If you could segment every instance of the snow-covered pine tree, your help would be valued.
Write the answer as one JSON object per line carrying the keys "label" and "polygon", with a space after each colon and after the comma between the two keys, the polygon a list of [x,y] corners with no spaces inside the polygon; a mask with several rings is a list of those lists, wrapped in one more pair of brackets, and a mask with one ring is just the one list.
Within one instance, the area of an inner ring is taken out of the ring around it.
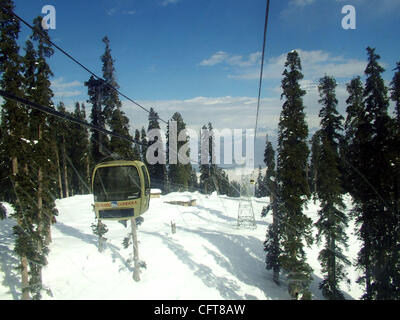
{"label": "snow-covered pine tree", "polygon": [[[34,248],[33,255],[29,260],[29,288],[33,299],[40,299],[43,288],[42,279],[42,268],[47,264],[48,245],[51,240],[51,227],[56,211],[54,201],[57,193],[55,157],[53,146],[51,142],[52,136],[52,130],[49,125],[49,116],[36,110],[31,110],[28,123],[29,133],[28,140],[31,148],[30,157],[24,169],[25,173],[29,178],[29,182],[25,186],[24,192],[28,195],[31,203],[26,207],[25,214],[29,214],[33,225],[29,237],[29,241]],[[49,78],[53,75],[47,62],[54,52],[49,43],[49,36],[46,30],[42,29],[42,17],[36,17],[33,22],[34,30],[30,38],[34,41],[36,47],[28,40],[27,49],[24,61],[24,74],[25,86],[28,100],[50,108],[55,108],[51,100],[53,95]]]}
{"label": "snow-covered pine tree", "polygon": [[[32,228],[32,224],[26,217],[27,213],[25,207],[32,205],[29,199],[24,196],[24,187],[27,182],[27,175],[23,172],[27,165],[27,155],[29,147],[25,140],[28,138],[27,126],[28,120],[28,114],[27,109],[14,101],[5,99],[2,101],[1,128],[1,147],[2,155],[7,155],[8,159],[4,158],[1,164],[1,170],[4,175],[2,180],[0,189],[12,190],[12,194],[2,194],[8,201],[12,202],[15,211],[14,216],[18,224],[14,227],[14,232],[16,236],[14,250],[20,258],[20,262],[19,269],[21,273],[21,288],[23,300],[30,299],[28,258],[30,258],[30,254],[35,251],[30,241],[30,235]],[[24,96],[22,89],[23,78],[21,76],[21,65],[22,59],[19,54],[19,47],[17,43],[20,30],[20,26],[19,22],[11,13],[14,8],[14,3],[10,0],[0,0],[0,86],[3,90],[12,94],[18,97]]]}
{"label": "snow-covered pine tree", "polygon": [[306,172],[309,152],[307,143],[308,129],[305,117],[302,97],[306,94],[301,88],[299,82],[303,77],[300,58],[297,52],[294,50],[288,54],[283,75],[282,86],[283,92],[281,97],[286,97],[280,117],[279,127],[277,173],[279,184],[280,195],[284,208],[280,228],[280,233],[282,249],[279,259],[282,269],[287,272],[288,286],[288,291],[293,298],[300,296],[304,299],[311,298],[309,287],[311,280],[312,268],[307,264],[304,248],[304,241],[310,246],[312,242],[311,231],[312,220],[303,213],[303,207],[310,195]]}
{"label": "snow-covered pine tree", "polygon": [[318,211],[319,219],[315,224],[318,230],[317,238],[317,242],[321,241],[323,236],[325,244],[318,257],[320,261],[324,275],[324,279],[320,284],[320,288],[325,297],[332,300],[345,299],[339,288],[340,282],[346,278],[344,270],[344,264],[349,264],[348,260],[344,257],[343,248],[347,248],[347,240],[346,229],[348,225],[348,218],[344,210],[342,179],[340,169],[339,145],[341,138],[340,132],[344,129],[342,124],[343,118],[336,109],[338,102],[335,91],[337,85],[335,79],[327,75],[320,79],[318,88],[321,99],[319,101],[323,106],[320,111],[319,115],[321,119],[321,128],[315,135],[319,141],[318,147],[314,148],[313,160],[314,168],[317,167],[316,186],[316,192],[321,204],[321,210]]}
{"label": "snow-covered pine tree", "polygon": [[270,141],[268,141],[268,137],[267,135],[266,147],[264,153],[264,161],[267,167],[265,183],[265,188],[269,191],[270,203],[267,212],[265,214],[272,211],[272,224],[268,226],[266,234],[266,239],[264,242],[264,250],[266,253],[266,270],[273,270],[273,281],[279,285],[279,277],[281,265],[280,264],[279,257],[281,253],[280,236],[280,222],[281,224],[280,207],[281,203],[278,192],[278,184],[276,179],[275,156],[275,152]]}

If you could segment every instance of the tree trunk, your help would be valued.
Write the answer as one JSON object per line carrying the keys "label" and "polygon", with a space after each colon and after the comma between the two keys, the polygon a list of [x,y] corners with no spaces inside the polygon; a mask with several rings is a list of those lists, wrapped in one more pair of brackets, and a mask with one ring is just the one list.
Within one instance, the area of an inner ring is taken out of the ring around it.
{"label": "tree trunk", "polygon": [[[274,194],[272,193],[271,192],[270,198],[272,205],[273,221],[274,247],[277,255],[279,251],[278,236],[279,229],[278,231],[278,222],[277,215],[278,211],[277,204],[277,200]],[[273,269],[273,281],[278,285],[280,285],[279,277],[280,269],[278,265],[276,265]]]}
{"label": "tree trunk", "polygon": [[[40,238],[44,238],[43,225],[44,227],[43,214],[43,170],[39,163],[38,174],[38,184],[37,197],[38,215],[37,230],[39,234]],[[42,129],[41,125],[39,125],[38,132],[38,141],[42,141]],[[41,284],[42,282],[42,269],[40,266],[38,269],[38,278],[40,282]],[[41,254],[43,250],[42,244],[39,240],[38,245],[38,252]]]}
{"label": "tree trunk", "polygon": [[21,263],[21,278],[22,296],[22,300],[30,300],[29,285],[28,263],[28,259],[24,256],[20,259]]}
{"label": "tree trunk", "polygon": [[136,281],[140,281],[140,272],[139,267],[140,269],[139,262],[139,254],[137,236],[137,227],[135,217],[132,217],[131,220],[132,235],[133,245],[134,264],[134,268],[133,279]]}
{"label": "tree trunk", "polygon": [[[86,169],[87,181],[89,188],[91,185],[90,168],[89,155],[87,152],[86,159]],[[91,192],[88,189],[89,193]]]}
{"label": "tree trunk", "polygon": [[[29,283],[28,262],[27,258],[26,256],[22,256],[20,257],[21,269],[21,287],[22,295],[21,299],[24,300],[30,300]],[[18,160],[15,156],[12,159],[12,173],[15,177],[18,173]],[[17,218],[18,226],[19,224],[22,228],[21,216],[18,220]],[[18,206],[19,199],[18,201],[18,196],[16,196],[16,201]],[[17,189],[17,181],[14,186],[15,190]]]}
{"label": "tree trunk", "polygon": [[63,160],[64,178],[65,192],[65,196],[68,197],[69,197],[69,193],[68,178],[68,173],[66,161],[66,145],[65,136],[63,136],[63,147],[62,145],[63,151]]}
{"label": "tree trunk", "polygon": [[58,180],[60,200],[61,199],[63,198],[63,190],[61,174],[60,162],[59,155],[56,144],[54,144],[55,153],[56,157],[56,162],[57,168]]}

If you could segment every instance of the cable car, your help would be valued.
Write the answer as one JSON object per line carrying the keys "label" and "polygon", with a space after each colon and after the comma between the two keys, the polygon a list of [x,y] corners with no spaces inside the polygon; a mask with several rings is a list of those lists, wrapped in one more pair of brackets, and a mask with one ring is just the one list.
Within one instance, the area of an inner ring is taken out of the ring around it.
{"label": "cable car", "polygon": [[114,160],[97,164],[93,170],[92,181],[92,187],[94,198],[94,208],[97,218],[101,220],[128,220],[133,217],[137,218],[148,210],[150,198],[150,180],[148,170],[144,163],[137,161]]}

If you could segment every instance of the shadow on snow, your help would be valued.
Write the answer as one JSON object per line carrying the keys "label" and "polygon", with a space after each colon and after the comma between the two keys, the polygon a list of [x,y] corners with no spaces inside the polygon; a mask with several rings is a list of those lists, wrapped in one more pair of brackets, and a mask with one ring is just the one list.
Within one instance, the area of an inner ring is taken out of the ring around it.
{"label": "shadow on snow", "polygon": [[0,220],[0,271],[4,274],[4,278],[2,283],[4,287],[8,287],[11,294],[14,300],[19,300],[21,297],[20,289],[21,285],[20,274],[18,268],[20,262],[15,252],[9,248],[13,248],[14,244],[13,226],[16,224],[14,220],[10,219]]}

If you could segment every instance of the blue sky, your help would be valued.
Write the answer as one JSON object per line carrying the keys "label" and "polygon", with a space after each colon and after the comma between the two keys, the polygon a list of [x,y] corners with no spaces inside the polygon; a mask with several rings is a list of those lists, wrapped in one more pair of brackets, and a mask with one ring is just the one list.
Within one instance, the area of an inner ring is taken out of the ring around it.
{"label": "blue sky", "polygon": [[[51,39],[95,72],[101,75],[101,56],[105,48],[101,40],[106,35],[110,38],[117,78],[122,92],[147,107],[154,107],[164,119],[170,118],[174,111],[180,111],[189,126],[196,128],[211,120],[216,128],[254,128],[266,0],[87,0],[83,1],[47,0],[15,0],[17,14],[31,22],[35,16],[41,15],[42,6],[50,4],[56,7],[56,30],[50,30]],[[272,0],[267,41],[261,109],[259,122],[262,132],[276,133],[279,114],[282,106],[280,84],[286,54],[293,49],[299,50],[303,65],[304,78],[302,85],[308,92],[304,99],[309,127],[314,128],[319,124],[317,80],[325,74],[336,76],[338,84],[339,109],[344,113],[346,94],[345,85],[353,76],[362,75],[366,65],[366,46],[375,47],[386,70],[385,79],[389,84],[393,75],[392,70],[400,57],[400,42],[398,38],[400,27],[400,0]],[[74,101],[85,101],[87,97],[83,83],[89,78],[88,74],[57,51],[51,59],[51,66],[54,73],[53,86],[56,101],[62,100],[72,106]],[[145,112],[123,100],[125,112],[130,116],[132,128],[141,126],[147,120]],[[353,5],[356,10],[356,30],[344,30],[341,26],[343,5]],[[21,48],[30,31],[22,25]]]}

